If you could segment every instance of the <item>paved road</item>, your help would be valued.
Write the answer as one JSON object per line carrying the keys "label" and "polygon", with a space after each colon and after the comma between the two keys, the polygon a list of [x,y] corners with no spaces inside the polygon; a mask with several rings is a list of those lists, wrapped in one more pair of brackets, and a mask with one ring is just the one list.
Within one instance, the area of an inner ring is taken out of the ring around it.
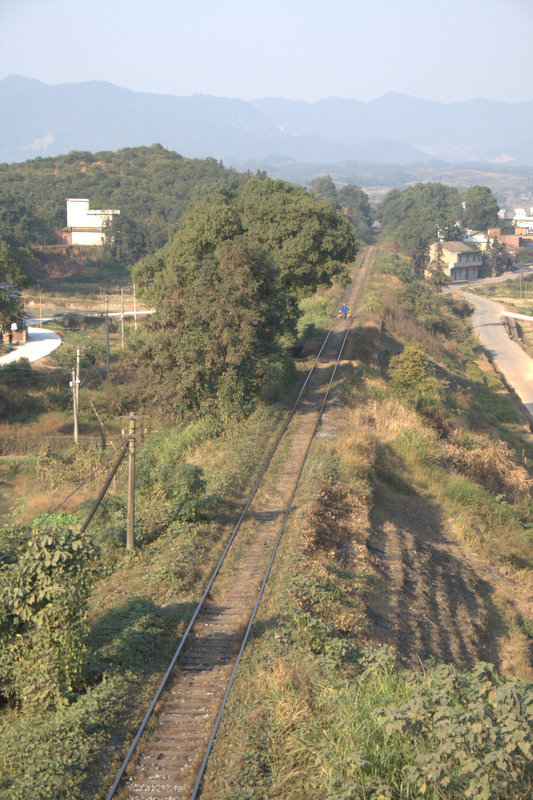
{"label": "paved road", "polygon": [[518,279],[521,277],[526,277],[533,274],[533,266],[524,266],[523,270],[508,270],[498,277],[481,278],[474,281],[454,281],[449,287],[450,291],[455,291],[457,287],[461,289],[468,286],[477,286],[489,284],[489,285],[503,282],[507,280]]}
{"label": "paved road", "polygon": [[48,355],[61,344],[61,339],[58,334],[45,329],[34,327],[28,327],[28,340],[27,344],[18,346],[14,350],[0,358],[0,365],[5,365],[16,361],[26,357],[32,363]]}
{"label": "paved road", "polygon": [[522,349],[518,343],[510,340],[501,319],[504,308],[501,304],[461,289],[462,294],[476,309],[472,318],[472,324],[483,345],[492,357],[498,368],[502,372],[510,386],[514,388],[527,410],[533,417],[533,361]]}

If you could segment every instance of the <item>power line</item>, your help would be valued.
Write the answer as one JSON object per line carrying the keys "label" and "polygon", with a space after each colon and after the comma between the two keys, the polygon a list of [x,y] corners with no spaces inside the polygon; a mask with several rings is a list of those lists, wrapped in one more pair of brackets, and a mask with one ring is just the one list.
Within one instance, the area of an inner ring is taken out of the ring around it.
{"label": "power line", "polygon": [[18,547],[29,539],[34,531],[37,529],[62,507],[65,503],[85,485],[102,469],[107,466],[109,462],[112,458],[125,443],[129,440],[129,436],[122,438],[120,444],[110,453],[106,457],[96,469],[88,476],[65,498],[57,505],[41,520],[37,524],[33,526],[29,533],[19,539],[14,547],[10,550],[0,555],[0,560],[4,560],[6,557],[15,552]]}

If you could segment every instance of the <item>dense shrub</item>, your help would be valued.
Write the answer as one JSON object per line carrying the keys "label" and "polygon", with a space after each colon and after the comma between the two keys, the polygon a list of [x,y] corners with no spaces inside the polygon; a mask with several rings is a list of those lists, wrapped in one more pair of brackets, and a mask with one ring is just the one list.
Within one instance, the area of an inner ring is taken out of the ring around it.
{"label": "dense shrub", "polygon": [[57,520],[50,520],[33,532],[20,546],[17,562],[6,564],[0,574],[0,590],[2,602],[0,621],[0,689],[4,696],[20,703],[36,704],[43,708],[59,704],[71,694],[80,676],[85,649],[83,639],[86,632],[85,620],[90,586],[89,571],[94,549],[90,541]]}
{"label": "dense shrub", "polygon": [[389,372],[391,379],[391,387],[394,392],[403,398],[414,399],[422,395],[432,395],[436,393],[437,387],[436,379],[429,372],[428,359],[424,352],[418,347],[412,345],[406,347],[402,353],[391,358],[389,364]]}

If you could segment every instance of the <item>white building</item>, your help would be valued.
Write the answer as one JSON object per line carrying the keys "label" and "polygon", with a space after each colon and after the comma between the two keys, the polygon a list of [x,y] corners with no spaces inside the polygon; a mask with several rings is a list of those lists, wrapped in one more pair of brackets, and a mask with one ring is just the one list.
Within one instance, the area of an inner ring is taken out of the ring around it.
{"label": "white building", "polygon": [[515,233],[522,235],[528,235],[533,232],[533,207],[527,208],[514,208],[514,214],[513,221],[515,228]]}
{"label": "white building", "polygon": [[68,243],[70,244],[99,246],[103,244],[103,236],[105,223],[111,220],[113,216],[120,213],[118,209],[102,210],[89,210],[89,199],[71,198],[67,200],[67,226],[66,231],[68,235]]}
{"label": "white building", "polygon": [[478,245],[481,250],[485,250],[489,241],[488,234],[478,231],[467,229],[466,234],[463,240],[465,243]]}

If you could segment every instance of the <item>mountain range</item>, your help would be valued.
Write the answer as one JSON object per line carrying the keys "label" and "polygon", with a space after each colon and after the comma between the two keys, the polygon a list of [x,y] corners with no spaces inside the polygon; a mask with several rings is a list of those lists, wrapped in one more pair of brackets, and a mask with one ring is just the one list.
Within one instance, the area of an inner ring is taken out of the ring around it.
{"label": "mountain range", "polygon": [[478,161],[533,163],[533,101],[510,103],[480,99],[448,104],[424,100],[392,92],[370,102],[338,98],[330,98],[311,103],[280,98],[265,98],[249,101],[204,95],[184,97],[137,92],[100,81],[71,84],[48,85],[34,79],[11,75],[0,81],[0,112],[4,121],[0,133],[0,162],[11,162],[63,154],[75,150],[95,152],[158,143],[187,157],[215,157],[228,165],[254,159],[285,158],[312,163],[335,163],[343,161],[359,161],[398,164],[419,163],[437,158],[449,162]]}

